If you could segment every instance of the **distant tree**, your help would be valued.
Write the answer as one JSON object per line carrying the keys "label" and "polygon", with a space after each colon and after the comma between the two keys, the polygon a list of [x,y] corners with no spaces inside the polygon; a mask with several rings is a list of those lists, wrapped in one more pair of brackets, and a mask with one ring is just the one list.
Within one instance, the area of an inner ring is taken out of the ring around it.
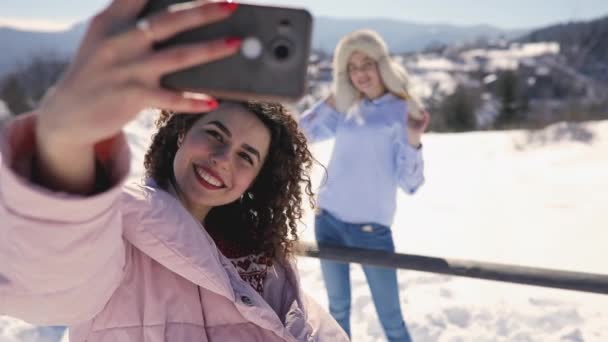
{"label": "distant tree", "polygon": [[15,70],[4,77],[0,82],[0,98],[4,101],[11,112],[17,114],[25,112],[35,108],[46,92],[52,85],[56,83],[68,66],[69,60],[52,53],[34,56],[26,63],[18,65]]}
{"label": "distant tree", "polygon": [[446,96],[440,106],[440,114],[443,118],[446,131],[452,131],[461,132],[475,130],[476,128],[476,115],[475,113],[480,101],[478,92],[472,89],[468,89],[462,85],[458,85],[453,94]]}
{"label": "distant tree", "polygon": [[526,118],[524,114],[527,109],[528,103],[527,99],[523,93],[519,78],[516,72],[510,70],[499,73],[496,83],[496,95],[500,102],[500,111],[494,125],[498,128],[514,127]]}
{"label": "distant tree", "polygon": [[16,76],[11,74],[5,77],[0,88],[0,97],[5,103],[8,109],[12,113],[19,113],[26,112],[32,108],[27,104],[26,100],[27,96],[24,89],[18,80]]}
{"label": "distant tree", "polygon": [[442,42],[438,41],[431,41],[430,43],[425,46],[422,50],[422,53],[427,54],[434,54],[443,55],[443,53],[447,50],[448,46],[448,45]]}

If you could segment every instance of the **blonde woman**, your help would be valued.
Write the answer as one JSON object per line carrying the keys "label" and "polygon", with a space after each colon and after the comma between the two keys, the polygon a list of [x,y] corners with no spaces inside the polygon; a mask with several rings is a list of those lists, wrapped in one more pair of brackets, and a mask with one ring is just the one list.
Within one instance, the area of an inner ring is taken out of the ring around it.
{"label": "blonde woman", "polygon": [[[320,209],[315,220],[316,239],[320,243],[394,251],[394,244],[390,227],[393,221],[396,207],[396,193],[398,186],[411,195],[424,183],[421,137],[428,125],[429,115],[411,93],[407,71],[390,59],[388,47],[378,34],[370,30],[358,30],[344,37],[339,43],[334,53],[332,94],[302,115],[300,122],[310,142],[315,142],[335,137],[335,144],[328,170],[328,177],[319,194],[318,204]],[[397,270],[363,265],[363,269],[367,278],[377,312],[389,341],[412,341],[402,316],[396,274]],[[330,312],[350,336],[350,312],[351,302],[349,264],[322,260],[321,265],[329,299]]]}

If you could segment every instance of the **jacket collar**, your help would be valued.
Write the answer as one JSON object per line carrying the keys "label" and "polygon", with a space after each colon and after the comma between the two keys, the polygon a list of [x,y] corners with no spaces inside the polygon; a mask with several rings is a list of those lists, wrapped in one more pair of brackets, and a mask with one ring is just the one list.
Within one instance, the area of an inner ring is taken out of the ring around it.
{"label": "jacket collar", "polygon": [[[242,279],[228,258],[221,254],[210,236],[199,222],[188,212],[174,195],[161,189],[152,181],[148,180],[144,185],[130,184],[125,187],[124,216],[126,221],[124,233],[125,239],[144,253],[170,270],[199,286],[229,299],[237,303],[241,295],[245,294],[269,310],[274,311],[264,299],[247,283]],[[291,287],[293,291],[284,291],[293,295],[289,300],[295,300],[303,318],[307,322],[307,312],[296,268],[292,261],[275,261],[275,265],[283,269],[285,285]],[[272,323],[263,320],[257,313],[251,319],[261,326],[265,326],[272,330],[284,330],[283,324],[279,321]]]}
{"label": "jacket collar", "polygon": [[211,237],[205,231],[200,223],[196,221],[177,199],[167,192],[159,188],[152,182],[148,181],[145,185],[130,184],[125,187],[125,220],[133,222],[125,222],[124,237],[132,244],[140,250],[167,268],[194,283],[232,300],[235,298],[230,279],[226,271],[226,264],[230,262],[220,254]]}
{"label": "jacket collar", "polygon": [[364,98],[363,100],[363,104],[370,106],[379,105],[396,100],[398,98],[390,92],[387,92],[387,93],[379,97],[374,99],[370,99]]}
{"label": "jacket collar", "polygon": [[[234,285],[235,281],[248,286],[240,277],[229,259],[220,253],[212,238],[203,227],[183,206],[175,196],[174,190],[164,191],[152,180],[146,180],[145,185],[131,184],[125,186],[125,194],[128,198],[124,206],[128,212],[125,219],[134,220],[134,224],[125,224],[125,238],[137,248],[169,269],[183,277],[198,285],[235,301]],[[275,260],[274,264],[283,269],[286,283],[292,287],[295,298],[300,307],[304,307],[300,281],[296,268],[293,262],[285,260]]]}

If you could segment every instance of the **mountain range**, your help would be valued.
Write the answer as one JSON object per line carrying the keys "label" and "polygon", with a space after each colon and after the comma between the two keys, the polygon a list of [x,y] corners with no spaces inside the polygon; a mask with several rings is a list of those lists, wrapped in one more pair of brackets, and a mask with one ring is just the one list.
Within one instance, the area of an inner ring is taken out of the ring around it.
{"label": "mountain range", "polygon": [[560,52],[565,58],[568,65],[586,75],[598,80],[608,81],[608,15],[595,20],[584,22],[576,22],[553,25],[537,30],[535,30],[521,37],[520,41],[527,42],[552,41],[559,43],[560,47]]}
{"label": "mountain range", "polygon": [[86,24],[77,24],[68,30],[57,32],[31,31],[20,30],[7,27],[0,27],[0,44],[3,48],[3,52],[0,56],[0,76],[15,68],[18,63],[26,63],[31,56],[37,56],[49,54],[54,54],[62,56],[70,56],[76,48],[86,29]]}
{"label": "mountain range", "polygon": [[479,38],[495,38],[504,37],[510,39],[524,35],[529,30],[505,30],[489,25],[460,26],[447,24],[426,24],[386,19],[341,19],[325,17],[316,17],[313,34],[313,48],[331,53],[341,37],[350,32],[362,28],[369,28],[378,32],[386,41],[393,53],[400,53],[418,51],[432,45],[442,44],[449,45],[473,41]]}
{"label": "mountain range", "polygon": [[[393,52],[398,53],[416,51],[433,44],[452,44],[473,40],[479,37],[493,38],[501,36],[512,38],[525,34],[526,30],[503,30],[489,25],[461,26],[442,24],[423,24],[405,21],[382,19],[341,19],[325,17],[316,17],[313,34],[313,48],[327,53],[331,53],[339,39],[347,33],[360,28],[370,28],[379,32],[385,39]],[[51,53],[68,56],[73,53],[86,29],[86,23],[80,23],[67,30],[58,32],[25,31],[6,27],[0,27],[0,44],[5,48],[0,57],[0,76],[13,69],[18,62],[27,62],[30,56]]]}

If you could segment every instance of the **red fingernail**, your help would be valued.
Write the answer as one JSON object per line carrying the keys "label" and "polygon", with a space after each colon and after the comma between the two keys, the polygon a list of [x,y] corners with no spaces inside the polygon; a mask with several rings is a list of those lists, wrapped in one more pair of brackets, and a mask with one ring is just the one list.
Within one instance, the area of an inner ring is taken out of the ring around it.
{"label": "red fingernail", "polygon": [[242,39],[238,37],[229,37],[224,40],[224,42],[225,44],[230,47],[238,47],[241,45]]}
{"label": "red fingernail", "polygon": [[215,110],[218,106],[218,102],[216,100],[212,99],[210,100],[205,100],[204,102],[206,106],[207,106],[209,110]]}
{"label": "red fingernail", "polygon": [[219,4],[220,7],[225,10],[231,13],[236,11],[238,7],[238,4],[230,1],[228,2],[223,2]]}

